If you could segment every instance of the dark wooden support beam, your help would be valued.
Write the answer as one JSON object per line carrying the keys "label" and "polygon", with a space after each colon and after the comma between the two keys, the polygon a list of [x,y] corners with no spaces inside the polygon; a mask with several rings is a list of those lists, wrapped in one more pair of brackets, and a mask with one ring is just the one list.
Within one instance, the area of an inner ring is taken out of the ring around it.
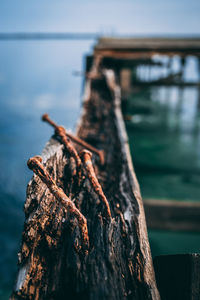
{"label": "dark wooden support beam", "polygon": [[133,86],[137,87],[141,87],[158,86],[170,86],[185,87],[200,87],[200,82],[189,82],[177,81],[173,80],[167,81],[160,79],[161,80],[153,81],[137,81],[133,82]]}
{"label": "dark wooden support beam", "polygon": [[171,56],[178,55],[183,57],[189,55],[200,56],[200,37],[189,37],[159,38],[111,38],[100,38],[98,43],[95,48],[95,55],[100,54],[105,57],[120,58],[147,58],[152,56],[155,54],[163,54]]}
{"label": "dark wooden support beam", "polygon": [[161,297],[162,300],[199,300],[200,294],[200,254],[194,254],[173,255],[159,256],[154,259],[154,264],[156,275],[157,282]]}
{"label": "dark wooden support beam", "polygon": [[159,229],[179,231],[189,231],[200,232],[200,203],[198,202],[164,200],[154,199],[156,200],[150,199],[146,199],[144,202],[145,213],[147,222],[147,227],[150,229]]}

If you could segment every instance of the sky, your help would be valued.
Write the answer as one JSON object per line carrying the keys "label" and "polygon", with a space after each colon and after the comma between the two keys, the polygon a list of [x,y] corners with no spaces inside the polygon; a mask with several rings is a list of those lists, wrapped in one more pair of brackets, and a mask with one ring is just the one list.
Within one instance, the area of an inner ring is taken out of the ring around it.
{"label": "sky", "polygon": [[36,31],[59,32],[96,32],[126,34],[198,34],[200,27],[200,0],[170,0],[166,1],[152,0],[103,0],[99,1],[91,0],[76,0],[72,1],[56,0],[37,0],[33,1],[21,0],[0,0],[0,32],[14,32],[19,31],[32,32]]}

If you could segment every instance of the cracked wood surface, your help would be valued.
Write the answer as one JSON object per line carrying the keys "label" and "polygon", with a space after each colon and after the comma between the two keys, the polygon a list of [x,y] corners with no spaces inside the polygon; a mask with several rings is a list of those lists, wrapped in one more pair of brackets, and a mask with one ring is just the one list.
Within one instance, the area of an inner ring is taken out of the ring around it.
{"label": "cracked wood surface", "polygon": [[[15,287],[11,299],[133,299],[160,299],[157,290],[147,234],[143,206],[137,181],[132,165],[125,128],[121,115],[120,100],[120,91],[114,80],[114,75],[112,71],[106,71],[102,77],[86,81],[86,90],[82,113],[77,133],[79,137],[99,149],[105,150],[105,164],[101,165],[97,156],[93,156],[93,166],[98,179],[109,205],[112,218],[106,218],[105,205],[93,187],[87,175],[87,171],[82,164],[82,184],[75,186],[73,179],[73,163],[69,154],[54,136],[47,145],[42,155],[45,167],[56,183],[71,199],[87,220],[89,240],[89,248],[87,254],[82,244],[81,235],[77,220],[58,202],[38,176],[34,175],[27,188],[27,197],[24,209],[26,218],[22,238],[22,246],[19,255],[19,271]],[[74,145],[77,151],[83,150],[80,146]]]}

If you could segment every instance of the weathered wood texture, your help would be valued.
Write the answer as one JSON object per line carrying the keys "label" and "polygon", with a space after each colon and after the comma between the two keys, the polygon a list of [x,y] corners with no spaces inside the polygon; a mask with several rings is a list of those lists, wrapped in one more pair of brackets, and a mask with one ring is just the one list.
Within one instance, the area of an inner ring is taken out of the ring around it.
{"label": "weathered wood texture", "polygon": [[159,38],[160,37],[154,38],[145,38],[140,37],[136,38],[100,38],[98,43],[95,47],[95,50],[103,50],[126,51],[130,49],[132,51],[151,51],[153,50],[161,52],[163,51],[186,52],[191,52],[200,53],[200,36],[197,37],[185,37]]}
{"label": "weathered wood texture", "polygon": [[154,259],[154,263],[156,275],[158,286],[162,300],[200,300],[200,254],[194,254],[166,255],[157,257]]}
{"label": "weathered wood texture", "polygon": [[[28,186],[25,207],[26,220],[22,240],[22,247],[19,257],[19,271],[16,285],[11,299],[111,299],[155,299],[160,299],[156,285],[146,228],[143,206],[137,181],[132,166],[128,144],[120,107],[120,89],[115,85],[113,71],[107,71],[105,77],[87,80],[85,98],[83,105],[83,114],[79,124],[77,135],[94,146],[105,151],[105,165],[101,167],[97,157],[93,157],[95,171],[109,203],[112,216],[111,220],[105,217],[105,207],[92,187],[84,170],[83,171],[85,178],[80,189],[72,188],[71,163],[69,155],[55,139],[50,140],[43,154],[43,159],[47,169],[60,187],[65,191],[68,196],[71,191],[71,198],[84,216],[86,217],[89,235],[89,249],[83,245],[76,218],[69,214],[63,206],[59,204],[38,177],[34,175]],[[76,147],[77,151],[81,150],[80,146]]]}
{"label": "weathered wood texture", "polygon": [[95,51],[94,52],[95,56],[103,57],[105,59],[109,58],[122,60],[148,59],[156,54],[162,54],[170,56],[178,55],[182,57],[189,55],[200,56],[200,38],[188,38],[190,37],[182,38],[175,37],[173,38],[100,38],[98,43],[95,47]]}
{"label": "weathered wood texture", "polygon": [[170,200],[149,199],[144,201],[144,205],[147,224],[148,228],[159,229],[171,230],[191,231],[200,232],[200,202],[178,201],[174,200],[170,201]]}

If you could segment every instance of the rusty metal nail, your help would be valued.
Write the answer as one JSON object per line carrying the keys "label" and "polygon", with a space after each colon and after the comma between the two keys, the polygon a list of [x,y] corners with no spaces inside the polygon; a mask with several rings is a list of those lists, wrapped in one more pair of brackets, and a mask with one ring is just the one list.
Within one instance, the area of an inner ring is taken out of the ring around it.
{"label": "rusty metal nail", "polygon": [[[104,155],[104,151],[103,150],[99,150],[86,142],[83,140],[75,136],[68,132],[64,129],[65,133],[71,140],[87,149],[91,151],[99,156],[99,158],[101,165],[104,165],[105,161]],[[60,128],[64,128],[60,126],[59,126],[53,121],[50,119],[48,114],[45,114],[42,116],[42,120],[48,123],[52,126],[53,126],[57,133],[61,132],[60,131]]]}
{"label": "rusty metal nail", "polygon": [[76,161],[78,177],[78,183],[80,186],[81,178],[81,161],[79,156],[76,150],[68,138],[66,132],[65,128],[61,126],[59,126],[49,118],[48,114],[44,114],[42,117],[42,120],[49,123],[50,125],[54,127],[56,134],[58,134],[61,139],[62,142],[69,153],[75,160]]}
{"label": "rusty metal nail", "polygon": [[42,121],[48,122],[48,123],[56,129],[57,129],[58,125],[57,127],[57,124],[50,119],[48,114],[46,113],[42,115]]}
{"label": "rusty metal nail", "polygon": [[44,167],[42,163],[42,159],[39,155],[34,157],[30,158],[27,163],[28,167],[37,175],[39,176],[41,180],[45,183],[51,192],[59,202],[61,202],[64,207],[70,212],[70,214],[76,217],[78,221],[82,237],[84,244],[88,247],[89,240],[88,233],[87,224],[87,220],[77,208],[75,205],[68,197],[61,188],[58,187],[53,179],[47,171],[45,167]]}
{"label": "rusty metal nail", "polygon": [[74,136],[71,134],[67,132],[66,131],[66,135],[72,140],[76,143],[80,145],[94,153],[98,155],[99,157],[99,158],[101,165],[104,165],[105,161],[104,155],[104,151],[103,150],[99,150],[86,142],[83,140],[79,138]]}
{"label": "rusty metal nail", "polygon": [[106,215],[107,219],[110,219],[111,217],[111,213],[109,204],[107,199],[97,178],[93,167],[92,160],[91,161],[92,154],[91,152],[87,150],[84,150],[79,153],[79,154],[82,160],[84,168],[86,169],[88,177],[95,191],[99,196],[100,199],[103,203],[106,209]]}

